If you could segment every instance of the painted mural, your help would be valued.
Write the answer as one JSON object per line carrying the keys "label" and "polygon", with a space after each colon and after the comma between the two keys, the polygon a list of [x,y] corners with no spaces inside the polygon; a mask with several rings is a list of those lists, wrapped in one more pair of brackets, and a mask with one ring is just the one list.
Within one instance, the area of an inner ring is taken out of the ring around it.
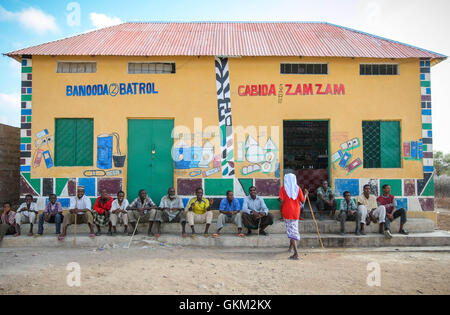
{"label": "painted mural", "polygon": [[336,170],[336,163],[340,169],[346,171],[346,176],[350,175],[363,165],[362,161],[360,157],[355,157],[353,151],[361,147],[361,142],[359,138],[354,138],[346,141],[340,144],[340,149],[331,156],[331,160],[333,169]]}
{"label": "painted mural", "polygon": [[218,111],[220,132],[221,160],[222,173],[223,177],[232,177],[235,175],[234,162],[234,144],[232,124],[232,118],[230,94],[230,83],[229,78],[230,76],[228,62],[228,58],[222,58],[216,57],[215,59],[217,92],[218,102]]}

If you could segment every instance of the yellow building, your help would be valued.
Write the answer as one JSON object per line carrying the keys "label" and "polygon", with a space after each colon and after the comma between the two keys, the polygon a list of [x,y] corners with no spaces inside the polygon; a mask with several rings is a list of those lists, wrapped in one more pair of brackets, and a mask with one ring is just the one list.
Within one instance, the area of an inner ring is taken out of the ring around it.
{"label": "yellow building", "polygon": [[243,198],[253,184],[271,209],[278,209],[278,196],[284,172],[295,172],[301,186],[314,192],[321,180],[328,179],[339,199],[347,189],[356,197],[366,183],[371,185],[373,193],[379,194],[384,184],[390,184],[398,204],[411,212],[434,211],[430,67],[447,58],[443,55],[343,27],[326,23],[126,23],[6,54],[22,63],[21,195],[32,193],[42,209],[50,193],[56,193],[66,208],[78,185],[83,185],[88,196],[95,198],[103,188],[113,195],[123,189],[130,200],[136,197],[139,189],[145,188],[156,203],[171,185],[187,201],[197,187],[204,187],[206,197],[222,198],[228,190],[233,190],[236,197]]}

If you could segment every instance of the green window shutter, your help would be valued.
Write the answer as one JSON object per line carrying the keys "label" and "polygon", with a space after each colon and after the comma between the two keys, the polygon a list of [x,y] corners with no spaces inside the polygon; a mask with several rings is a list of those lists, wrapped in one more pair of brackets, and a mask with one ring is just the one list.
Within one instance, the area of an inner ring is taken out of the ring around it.
{"label": "green window shutter", "polygon": [[400,122],[396,121],[381,121],[380,124],[380,128],[381,162],[381,168],[401,168],[401,151],[400,128]]}
{"label": "green window shutter", "polygon": [[55,124],[55,166],[93,166],[93,119],[56,119]]}
{"label": "green window shutter", "polygon": [[363,121],[362,127],[363,131],[363,162],[364,168],[380,168],[381,166],[380,138],[380,121]]}
{"label": "green window shutter", "polygon": [[75,162],[77,166],[93,166],[93,119],[77,119],[76,126],[76,143],[75,148],[76,162]]}
{"label": "green window shutter", "polygon": [[76,132],[76,121],[72,119],[55,119],[55,166],[75,166],[75,154]]}

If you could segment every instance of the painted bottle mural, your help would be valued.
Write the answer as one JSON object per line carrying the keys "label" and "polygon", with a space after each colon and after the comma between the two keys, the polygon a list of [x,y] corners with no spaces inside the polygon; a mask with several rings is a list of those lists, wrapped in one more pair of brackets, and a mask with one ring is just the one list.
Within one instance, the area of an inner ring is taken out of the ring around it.
{"label": "painted bottle mural", "polygon": [[[97,167],[100,169],[111,169],[114,161],[114,166],[118,168],[124,167],[125,160],[127,155],[122,155],[120,149],[120,136],[116,133],[111,134],[100,134],[97,138]],[[113,137],[117,138],[116,139],[116,151],[113,155]]]}

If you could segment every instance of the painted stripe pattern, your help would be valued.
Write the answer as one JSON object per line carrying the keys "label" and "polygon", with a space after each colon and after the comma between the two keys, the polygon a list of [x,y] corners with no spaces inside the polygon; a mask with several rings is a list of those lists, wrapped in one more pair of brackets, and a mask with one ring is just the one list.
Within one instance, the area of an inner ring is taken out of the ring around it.
{"label": "painted stripe pattern", "polygon": [[220,134],[222,177],[234,177],[235,173],[234,164],[234,145],[232,123],[232,118],[230,94],[229,68],[228,63],[228,58],[223,58],[215,57],[216,78],[218,105],[218,110]]}

